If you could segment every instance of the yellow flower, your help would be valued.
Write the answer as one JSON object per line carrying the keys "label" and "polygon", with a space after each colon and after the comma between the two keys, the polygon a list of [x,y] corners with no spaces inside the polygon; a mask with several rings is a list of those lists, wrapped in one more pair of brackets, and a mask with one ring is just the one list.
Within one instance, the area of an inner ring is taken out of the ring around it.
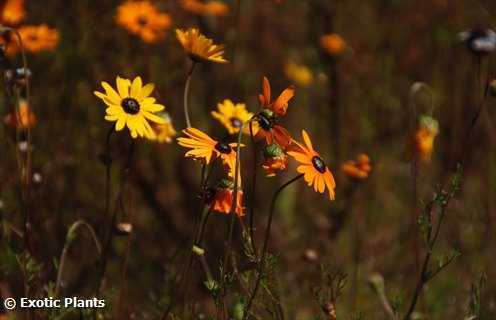
{"label": "yellow flower", "polygon": [[[221,122],[224,127],[228,130],[230,135],[237,134],[244,123],[246,123],[242,133],[250,134],[249,126],[247,122],[253,117],[253,114],[247,111],[245,103],[238,103],[234,104],[230,99],[226,99],[222,102],[217,104],[218,111],[212,111],[211,113],[213,117]],[[256,134],[258,130],[258,124],[254,121],[252,124],[253,134]]]}
{"label": "yellow flower", "polygon": [[421,116],[420,120],[420,124],[415,134],[414,139],[415,150],[418,157],[424,162],[430,162],[433,151],[435,138],[438,134],[439,130],[439,126],[437,121],[433,118],[429,116]]}
{"label": "yellow flower", "polygon": [[117,91],[112,88],[106,81],[101,83],[106,93],[95,91],[94,94],[101,99],[107,106],[105,119],[112,122],[116,122],[115,127],[116,132],[127,126],[133,138],[139,137],[146,137],[152,139],[155,135],[148,121],[160,124],[165,124],[166,120],[156,115],[155,113],[163,110],[165,106],[155,103],[155,98],[149,97],[154,88],[153,84],[142,85],[142,81],[140,77],[136,77],[132,82],[128,79],[124,79],[118,76],[116,80]]}
{"label": "yellow flower", "polygon": [[1,23],[9,25],[13,25],[17,24],[24,18],[25,14],[24,4],[24,0],[6,0],[3,6],[0,18]]}
{"label": "yellow flower", "polygon": [[196,62],[206,62],[225,63],[229,62],[223,57],[225,45],[217,45],[213,43],[213,40],[207,38],[202,34],[195,28],[191,28],[185,31],[180,29],[176,29],[176,34],[177,38],[181,44],[184,49],[188,54],[191,59]]}
{"label": "yellow flower", "polygon": [[345,49],[346,48],[346,44],[345,42],[340,35],[336,34],[328,34],[321,37],[320,42],[321,47],[328,53],[331,55],[338,55],[342,53]]}
{"label": "yellow flower", "polygon": [[171,19],[169,15],[161,12],[151,3],[148,1],[127,1],[118,7],[116,19],[117,23],[122,26],[130,32],[141,37],[145,42],[152,43],[162,40],[165,36],[165,31],[171,26]]}
{"label": "yellow flower", "polygon": [[285,67],[285,73],[288,78],[289,79],[299,85],[303,87],[305,87],[309,85],[313,82],[313,74],[311,70],[307,67],[303,65],[299,65],[291,61],[291,62],[287,63]]}
{"label": "yellow flower", "polygon": [[211,1],[204,3],[198,0],[181,0],[180,2],[183,8],[184,9],[195,14],[199,14],[217,16],[226,16],[230,10],[227,5],[220,1]]}
{"label": "yellow flower", "polygon": [[[43,25],[35,26],[29,25],[20,27],[18,31],[21,37],[23,45],[26,50],[34,53],[42,51],[47,51],[52,50],[58,45],[59,39],[59,32],[55,29],[50,28],[45,24],[41,24]],[[20,47],[16,36],[14,41],[11,47],[8,48],[8,54],[14,54],[20,52]]]}
{"label": "yellow flower", "polygon": [[164,124],[152,124],[152,128],[154,132],[154,136],[150,138],[160,143],[170,143],[172,142],[172,138],[176,136],[177,133],[172,124],[171,118],[170,117],[168,113],[164,112],[159,114],[158,115],[166,121]]}

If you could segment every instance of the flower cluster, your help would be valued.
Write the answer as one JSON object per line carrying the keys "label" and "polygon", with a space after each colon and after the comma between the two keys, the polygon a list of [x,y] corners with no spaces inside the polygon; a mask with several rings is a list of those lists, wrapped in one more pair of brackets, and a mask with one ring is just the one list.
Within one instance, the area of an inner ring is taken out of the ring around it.
{"label": "flower cluster", "polygon": [[355,160],[349,160],[342,164],[341,168],[344,174],[351,178],[361,180],[368,178],[370,173],[372,169],[369,156],[365,154],[359,154]]}

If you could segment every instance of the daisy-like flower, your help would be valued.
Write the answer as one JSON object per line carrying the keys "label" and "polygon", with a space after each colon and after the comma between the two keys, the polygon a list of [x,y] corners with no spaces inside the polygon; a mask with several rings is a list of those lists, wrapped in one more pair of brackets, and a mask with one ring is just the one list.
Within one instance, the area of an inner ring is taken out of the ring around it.
{"label": "daisy-like flower", "polygon": [[329,54],[335,56],[341,54],[346,48],[346,44],[342,37],[340,35],[336,34],[326,34],[328,35],[323,35],[320,39],[320,44],[323,49]]}
{"label": "daisy-like flower", "polygon": [[370,158],[365,154],[359,154],[356,160],[349,160],[342,164],[341,170],[348,176],[355,179],[366,179],[369,175],[372,169],[370,162]]}
{"label": "daisy-like flower", "polygon": [[170,116],[167,112],[163,112],[157,115],[159,116],[165,120],[165,124],[152,124],[152,128],[154,132],[154,136],[151,139],[156,141],[160,143],[170,143],[172,142],[172,138],[176,136],[177,133],[173,126],[172,121]]}
{"label": "daisy-like flower", "polygon": [[22,21],[25,15],[24,0],[6,0],[2,6],[0,6],[1,11],[0,20],[2,24],[11,25],[15,25]]}
{"label": "daisy-like flower", "polygon": [[217,141],[213,139],[205,133],[195,128],[190,127],[185,129],[182,131],[186,137],[180,137],[177,139],[179,145],[191,149],[185,155],[186,157],[190,157],[197,160],[203,161],[208,165],[212,159],[220,158],[228,170],[229,177],[234,177],[236,161],[236,153],[237,143],[226,143]]}
{"label": "daisy-like flower", "polygon": [[433,118],[429,116],[421,116],[420,121],[419,127],[417,130],[414,137],[414,144],[416,153],[419,158],[424,162],[430,162],[433,151],[435,139],[439,132],[439,125],[437,121]]}
{"label": "daisy-like flower", "polygon": [[496,32],[490,29],[475,29],[462,32],[459,35],[460,40],[464,42],[466,46],[470,51],[476,55],[486,55],[496,50]]}
{"label": "daisy-like flower", "polygon": [[309,68],[304,65],[300,65],[291,61],[286,64],[285,69],[285,73],[288,78],[289,79],[298,85],[305,87],[309,86],[313,81],[313,73]]}
{"label": "daisy-like flower", "polygon": [[197,28],[191,28],[185,31],[180,29],[176,29],[176,35],[183,48],[194,62],[206,62],[225,63],[229,62],[223,57],[225,45],[217,45],[212,42],[214,41],[210,39],[201,34]]}
{"label": "daisy-like flower", "polygon": [[277,118],[285,115],[288,107],[288,103],[294,95],[294,86],[290,86],[283,91],[275,101],[271,101],[271,89],[269,81],[266,77],[263,77],[263,94],[258,95],[261,106],[261,110],[257,115],[257,120],[259,128],[256,136],[256,140],[265,139],[267,144],[272,144],[275,142],[285,149],[291,144],[291,137],[288,131],[277,123]]}
{"label": "daisy-like flower", "polygon": [[[221,122],[222,125],[228,130],[229,134],[233,135],[238,133],[243,124],[249,121],[254,115],[248,111],[247,111],[245,103],[238,103],[234,104],[230,99],[226,99],[222,102],[217,104],[218,111],[212,111],[211,113],[214,118]],[[250,130],[248,125],[244,125],[243,132],[246,134],[250,134]],[[258,130],[258,126],[252,126],[254,135]],[[252,124],[256,124],[255,122]]]}
{"label": "daisy-like flower", "polygon": [[[35,26],[29,25],[20,27],[18,31],[22,39],[23,45],[26,50],[35,53],[43,51],[50,51],[55,49],[58,44],[59,40],[59,32],[55,29],[49,27],[45,24],[41,24],[43,25]],[[10,54],[14,54],[20,52],[20,47],[18,42],[17,37],[13,37],[12,46],[8,47],[7,52]]]}
{"label": "daisy-like flower", "polygon": [[[228,214],[231,212],[231,207],[233,206],[234,196],[234,184],[232,181],[224,179],[214,191],[214,195],[211,199],[210,206],[210,210],[221,213]],[[245,209],[243,206],[243,191],[239,187],[237,191],[236,202],[235,214],[239,217],[245,216]]]}
{"label": "daisy-like flower", "polygon": [[22,100],[19,102],[19,106],[18,110],[15,110],[8,114],[4,118],[4,123],[8,126],[14,128],[25,129],[30,128],[36,125],[37,119],[35,115],[30,108],[26,100]]}
{"label": "daisy-like flower", "polygon": [[304,178],[308,185],[313,187],[316,192],[323,193],[327,187],[330,201],[335,199],[335,188],[336,186],[334,178],[331,172],[321,157],[313,148],[310,138],[305,130],[302,130],[302,135],[305,145],[305,146],[295,141],[297,148],[294,148],[294,151],[288,151],[288,154],[301,164],[297,168],[298,172],[304,175]]}
{"label": "daisy-like flower", "polygon": [[137,77],[132,81],[122,78],[118,76],[116,80],[117,91],[112,88],[106,81],[101,83],[106,93],[95,91],[94,94],[104,102],[107,106],[105,119],[112,122],[116,122],[115,127],[115,131],[121,131],[126,125],[130,132],[132,137],[137,138],[138,136],[153,139],[154,132],[149,123],[163,124],[167,123],[165,119],[155,114],[164,109],[163,105],[157,104],[155,98],[149,96],[152,92],[154,88],[154,84],[147,84],[143,87],[141,78]]}
{"label": "daisy-like flower", "polygon": [[275,176],[277,172],[285,170],[287,167],[288,162],[288,158],[286,154],[282,148],[277,144],[272,144],[264,147],[263,152],[264,160],[262,164],[262,168],[266,171],[267,177],[271,177]]}
{"label": "daisy-like flower", "polygon": [[162,13],[150,2],[146,0],[144,1],[128,1],[118,6],[116,19],[117,23],[133,34],[137,35],[143,39],[146,43],[154,43],[165,38],[166,33],[165,32],[171,25],[171,19],[169,15],[165,13]]}
{"label": "daisy-like flower", "polygon": [[184,10],[188,11],[195,14],[202,15],[221,16],[225,16],[228,14],[229,10],[228,6],[222,2],[213,0],[214,1],[209,1],[205,3],[199,0],[181,0],[180,3]]}

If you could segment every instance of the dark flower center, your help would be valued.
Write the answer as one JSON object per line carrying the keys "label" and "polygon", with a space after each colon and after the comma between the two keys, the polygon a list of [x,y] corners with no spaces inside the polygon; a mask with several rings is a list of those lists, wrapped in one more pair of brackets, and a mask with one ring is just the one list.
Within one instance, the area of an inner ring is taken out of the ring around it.
{"label": "dark flower center", "polygon": [[148,22],[148,21],[147,17],[143,16],[140,16],[137,21],[138,21],[138,24],[142,27],[144,27]]}
{"label": "dark flower center", "polygon": [[261,128],[265,130],[266,131],[268,131],[272,129],[274,125],[274,119],[272,118],[267,117],[264,113],[259,113],[258,116],[258,122]]}
{"label": "dark flower center", "polygon": [[321,173],[324,173],[326,170],[326,166],[322,158],[318,157],[319,156],[314,156],[312,159],[312,164],[317,171]]}
{"label": "dark flower center", "polygon": [[231,125],[236,128],[241,128],[243,124],[241,120],[237,118],[233,117],[231,118],[230,119]]}
{"label": "dark flower center", "polygon": [[140,106],[137,100],[133,98],[131,98],[127,97],[129,98],[124,98],[121,103],[121,105],[125,112],[129,114],[134,114],[132,115],[139,113],[140,109]]}
{"label": "dark flower center", "polygon": [[215,145],[215,149],[221,153],[225,154],[229,154],[232,150],[230,146],[228,144],[219,142]]}

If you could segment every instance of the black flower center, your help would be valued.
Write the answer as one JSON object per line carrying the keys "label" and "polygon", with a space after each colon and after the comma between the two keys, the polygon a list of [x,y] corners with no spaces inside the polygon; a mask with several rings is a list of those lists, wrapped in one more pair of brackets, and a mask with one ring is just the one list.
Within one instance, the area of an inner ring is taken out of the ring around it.
{"label": "black flower center", "polygon": [[215,145],[215,149],[221,153],[225,154],[229,154],[232,150],[230,146],[228,144],[219,142]]}
{"label": "black flower center", "polygon": [[137,21],[140,26],[143,27],[148,23],[148,21],[147,17],[143,16],[139,16]]}
{"label": "black flower center", "polygon": [[139,113],[140,109],[140,106],[137,100],[133,98],[129,98],[129,97],[122,100],[121,105],[125,112],[129,114],[134,114],[132,115]]}
{"label": "black flower center", "polygon": [[235,128],[241,128],[243,124],[241,120],[235,117],[231,117],[233,118],[230,118],[231,125]]}
{"label": "black flower center", "polygon": [[326,170],[326,166],[322,158],[318,157],[319,156],[314,156],[312,159],[312,164],[317,171],[321,173],[324,173]]}
{"label": "black flower center", "polygon": [[261,128],[265,130],[266,131],[268,131],[272,129],[274,125],[274,119],[272,118],[267,117],[264,113],[259,113],[258,116],[258,122]]}

